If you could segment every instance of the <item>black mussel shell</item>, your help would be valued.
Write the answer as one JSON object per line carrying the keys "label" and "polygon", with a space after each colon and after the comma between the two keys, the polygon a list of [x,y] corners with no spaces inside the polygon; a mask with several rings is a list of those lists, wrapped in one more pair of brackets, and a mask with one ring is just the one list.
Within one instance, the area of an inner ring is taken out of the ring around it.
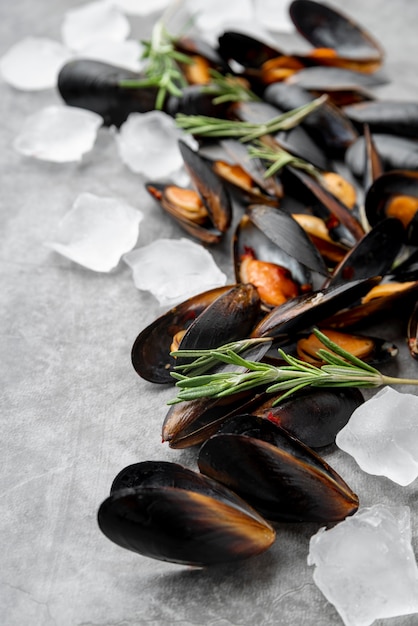
{"label": "black mussel shell", "polygon": [[312,327],[342,309],[356,302],[380,281],[380,277],[375,277],[333,286],[299,296],[275,308],[262,319],[252,332],[252,337],[275,337],[280,341],[287,342],[289,334],[297,333]]}
{"label": "black mussel shell", "polygon": [[298,262],[311,270],[323,275],[327,275],[328,271],[322,258],[317,250],[301,226],[288,214],[285,211],[262,205],[252,205],[247,212],[250,220],[257,228],[279,248],[288,255],[295,258]]}
{"label": "black mussel shell", "polygon": [[414,359],[418,359],[418,302],[416,302],[410,315],[408,319],[407,328],[407,341],[410,354]]}
{"label": "black mussel shell", "polygon": [[117,545],[151,558],[182,564],[201,566],[230,562],[253,556],[266,550],[275,540],[275,530],[248,505],[228,489],[206,477],[173,463],[148,461],[124,469],[115,479],[111,494],[101,505],[98,512],[99,527],[106,536]]}
{"label": "black mussel shell", "polygon": [[[212,349],[233,341],[248,337],[260,313],[260,300],[256,288],[250,284],[239,284],[232,287],[225,293],[221,295],[208,306],[195,320],[188,328],[180,343],[179,349],[183,350],[204,349]],[[175,363],[180,364],[185,361],[179,357]]]}
{"label": "black mussel shell", "polygon": [[[319,145],[324,147],[330,154],[341,155],[357,139],[358,134],[348,117],[343,114],[340,109],[329,102],[325,102],[322,106],[304,119],[301,124],[309,133]],[[315,98],[308,91],[296,85],[290,85],[282,82],[278,82],[268,86],[264,92],[263,96],[266,101],[283,110],[288,111],[309,103]]]}
{"label": "black mussel shell", "polygon": [[343,389],[307,389],[297,393],[272,407],[272,403],[278,398],[269,399],[252,411],[254,415],[268,419],[287,431],[306,445],[312,448],[320,448],[334,443],[336,435],[346,424],[354,411],[364,400],[360,390],[356,388],[345,388]]}
{"label": "black mussel shell", "polygon": [[392,266],[405,241],[405,232],[401,222],[395,218],[387,218],[378,223],[350,250],[342,261],[335,269],[331,277],[327,282],[326,286],[339,284],[349,281],[372,277],[379,275],[383,276],[387,274]]}
{"label": "black mussel shell", "polygon": [[197,190],[203,199],[214,227],[222,233],[226,232],[230,225],[232,217],[232,204],[228,193],[222,181],[214,172],[210,164],[184,142],[180,140],[179,148],[187,170]]}
{"label": "black mussel shell", "polygon": [[68,105],[83,108],[97,113],[103,117],[105,125],[111,125],[120,126],[127,118],[130,113],[137,112],[144,113],[154,109],[158,89],[154,87],[138,88],[124,87],[120,84],[125,80],[139,80],[143,77],[132,71],[98,61],[83,59],[75,59],[66,63],[61,70],[58,77],[58,89],[61,96]]}
{"label": "black mussel shell", "polygon": [[[241,272],[243,260],[248,257],[262,262],[274,264],[288,271],[289,275],[289,281],[294,284],[294,289],[290,289],[295,295],[299,294],[301,290],[307,291],[312,289],[312,278],[311,274],[306,267],[297,260],[294,256],[289,254],[276,244],[261,230],[254,224],[248,215],[244,215],[238,225],[234,234],[233,243],[233,251],[235,274],[237,282],[245,282],[244,277],[245,272]],[[268,294],[269,301],[274,303],[274,298]],[[296,244],[294,250],[298,250]],[[260,294],[261,299],[263,300],[262,294]]]}
{"label": "black mussel shell", "polygon": [[358,507],[358,498],[336,472],[309,448],[285,431],[268,420],[249,415],[241,415],[233,418],[224,424],[219,433],[210,438],[201,448],[198,462],[200,471],[226,485],[244,498],[267,519],[279,521],[300,521],[331,522],[338,521],[355,512]]}
{"label": "black mussel shell", "polygon": [[194,216],[190,217],[176,203],[171,200],[169,192],[171,187],[177,187],[173,185],[150,181],[144,184],[148,192],[170,216],[174,218],[178,225],[189,234],[201,242],[210,245],[218,243],[224,234],[212,225],[208,213],[204,219],[193,219]]}
{"label": "black mussel shell", "polygon": [[[418,142],[414,140],[402,137],[398,137],[393,135],[381,134],[375,133],[372,137],[377,152],[380,158],[381,163],[385,171],[396,170],[401,170],[418,171]],[[365,137],[361,136],[348,148],[345,157],[345,163],[355,177],[362,178],[366,167],[366,158]]]}
{"label": "black mussel shell", "polygon": [[133,345],[131,355],[133,367],[142,378],[155,383],[174,383],[170,373],[175,363],[174,358],[170,356],[170,348],[175,334],[189,326],[205,308],[217,298],[231,289],[231,285],[223,287],[219,287],[197,295],[177,305],[146,327],[137,337]]}
{"label": "black mussel shell", "polygon": [[347,106],[343,110],[345,114],[360,131],[366,123],[372,133],[389,134],[411,138],[418,138],[418,102],[392,101],[387,101],[377,100],[368,102],[359,103]]}
{"label": "black mussel shell", "polygon": [[350,18],[326,4],[319,3],[312,0],[293,0],[289,8],[290,16],[298,31],[302,35],[314,46],[318,48],[330,48],[336,50],[340,56],[358,60],[367,59],[381,59],[383,55],[380,45],[359,25]]}
{"label": "black mussel shell", "polygon": [[225,31],[218,39],[220,56],[226,61],[234,60],[244,67],[257,70],[261,67],[262,64],[283,54],[280,50],[247,34],[234,31]]}
{"label": "black mussel shell", "polygon": [[406,233],[407,244],[418,245],[418,172],[396,170],[382,175],[374,182],[367,192],[365,200],[365,210],[368,221],[373,226],[389,216],[397,217],[403,223]]}

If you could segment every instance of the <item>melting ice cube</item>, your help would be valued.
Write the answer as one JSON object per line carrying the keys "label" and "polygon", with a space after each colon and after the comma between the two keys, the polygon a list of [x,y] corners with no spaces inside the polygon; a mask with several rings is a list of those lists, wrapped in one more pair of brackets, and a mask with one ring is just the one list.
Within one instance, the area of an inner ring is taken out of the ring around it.
{"label": "melting ice cube", "polygon": [[139,42],[135,40],[114,41],[104,40],[97,40],[92,43],[78,52],[79,58],[97,60],[134,71],[140,71],[144,64],[140,59],[142,54],[143,48]]}
{"label": "melting ice cube", "polygon": [[143,217],[142,213],[119,198],[99,197],[90,193],[82,193],[76,199],[71,210],[64,217],[60,223],[57,235],[57,241],[46,245],[62,255],[89,269],[99,272],[107,272],[116,267],[122,255],[132,249],[136,243],[138,236],[139,225]]}
{"label": "melting ice cube", "polygon": [[61,68],[72,56],[72,52],[60,43],[46,38],[36,37],[28,37],[13,45],[0,60],[0,71],[5,81],[17,89],[26,90],[40,90],[54,87],[57,82],[58,73]]}
{"label": "melting ice cube", "polygon": [[125,15],[111,2],[107,0],[98,0],[98,1],[83,5],[78,8],[66,12],[62,26],[61,32],[64,43],[70,48],[74,50],[81,50],[91,43],[96,40],[108,40],[121,41],[127,38],[130,31],[130,25]]}
{"label": "melting ice cube", "polygon": [[150,291],[158,300],[161,306],[172,306],[190,297],[206,290],[226,284],[226,277],[215,263],[211,254],[200,245],[183,238],[178,240],[162,239],[157,240],[147,246],[133,250],[124,256],[124,261],[132,268],[135,285],[138,289]]}
{"label": "melting ice cube", "polygon": [[182,134],[177,128],[173,119],[168,115],[160,111],[151,111],[146,113],[132,113],[121,127],[119,133],[116,138],[120,155],[124,163],[134,172],[141,173],[150,178],[158,179],[166,177],[179,170],[184,163],[178,145],[178,141]]}
{"label": "melting ice cube", "polygon": [[382,475],[403,486],[408,485],[418,476],[418,396],[399,392],[389,387],[385,387],[374,396],[355,410],[346,426],[338,434],[336,440],[337,445],[343,450],[353,456],[360,467],[366,472],[376,475]]}
{"label": "melting ice cube", "polygon": [[361,510],[329,530],[321,529],[311,539],[307,564],[316,566],[313,576],[314,581],[329,602],[333,604],[347,626],[368,626],[376,619],[394,617],[418,612],[418,569],[411,544],[410,512],[409,507],[389,507],[380,504]]}
{"label": "melting ice cube", "polygon": [[83,154],[91,150],[95,142],[98,129],[103,123],[103,118],[99,115],[90,111],[73,107],[69,107],[64,106],[49,106],[28,117],[22,127],[21,131],[14,141],[14,148],[22,154],[43,160],[58,162],[68,162],[81,160]]}

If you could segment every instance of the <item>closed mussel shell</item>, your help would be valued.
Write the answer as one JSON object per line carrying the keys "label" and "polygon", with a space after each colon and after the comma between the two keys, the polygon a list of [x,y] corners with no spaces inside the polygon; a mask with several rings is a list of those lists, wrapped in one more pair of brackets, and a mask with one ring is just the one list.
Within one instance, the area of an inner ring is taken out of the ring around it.
{"label": "closed mussel shell", "polygon": [[234,561],[256,555],[264,551],[273,543],[275,536],[273,528],[248,505],[232,492],[208,478],[174,463],[149,461],[124,468],[115,479],[111,494],[101,505],[98,512],[98,523],[104,534],[117,545],[151,558],[182,564],[202,566]]}
{"label": "closed mussel shell", "polygon": [[201,448],[198,462],[200,471],[224,484],[236,492],[268,519],[278,521],[312,521],[325,523],[338,521],[355,512],[358,507],[358,498],[336,472],[308,447],[268,420],[249,415],[241,415],[233,418],[224,425],[219,433],[210,438]]}
{"label": "closed mussel shell", "polygon": [[311,389],[301,391],[272,407],[272,399],[267,400],[253,411],[255,415],[268,419],[283,428],[306,445],[312,448],[320,448],[334,443],[336,435],[346,424],[354,411],[364,400],[360,390],[356,388],[328,389]]}

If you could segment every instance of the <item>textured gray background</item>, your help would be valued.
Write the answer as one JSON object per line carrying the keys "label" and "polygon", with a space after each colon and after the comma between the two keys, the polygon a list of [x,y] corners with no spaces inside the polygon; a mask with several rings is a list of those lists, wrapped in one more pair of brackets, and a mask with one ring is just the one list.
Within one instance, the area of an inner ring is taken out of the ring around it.
{"label": "textured gray background", "polygon": [[[53,237],[58,222],[80,192],[89,191],[102,195],[118,195],[146,213],[138,243],[142,246],[155,236],[179,237],[183,235],[147,198],[140,178],[127,170],[116,156],[114,143],[108,133],[102,133],[93,151],[80,164],[54,165],[27,159],[13,152],[11,144],[28,114],[60,99],[52,90],[27,95],[1,83],[0,111],[1,231],[1,351],[0,370],[2,378],[1,495],[1,570],[0,623],[9,626],[41,626],[203,624],[222,626],[270,625],[329,626],[342,621],[312,582],[312,570],[306,566],[309,537],[318,529],[315,525],[279,526],[277,542],[268,553],[242,564],[201,571],[150,560],[118,548],[101,535],[96,524],[96,509],[108,492],[113,477],[123,466],[144,459],[167,459],[195,466],[195,450],[173,451],[160,444],[160,428],[172,390],[157,388],[139,379],[130,365],[130,348],[138,332],[162,312],[152,296],[135,290],[129,269],[123,264],[111,275],[100,275],[83,269],[45,248],[43,242]],[[344,9],[371,30],[383,43],[387,53],[385,72],[392,81],[377,94],[408,99],[417,97],[418,3],[414,0],[353,0],[349,3],[335,0],[330,4]],[[77,3],[66,0],[15,0],[0,7],[0,55],[25,35],[43,35],[58,39],[63,12]],[[417,481],[407,488],[396,487],[388,480],[364,475],[350,458],[334,449],[325,456],[359,495],[363,505],[386,503],[409,504],[413,514],[413,546],[418,554]],[[418,377],[418,364],[411,362],[401,341],[401,356],[394,368]],[[228,240],[212,253],[232,280]],[[384,621],[387,626],[418,624],[418,615]],[[401,325],[391,322],[386,333],[389,338],[400,337]],[[133,31],[139,36],[147,33],[147,25],[136,18]]]}

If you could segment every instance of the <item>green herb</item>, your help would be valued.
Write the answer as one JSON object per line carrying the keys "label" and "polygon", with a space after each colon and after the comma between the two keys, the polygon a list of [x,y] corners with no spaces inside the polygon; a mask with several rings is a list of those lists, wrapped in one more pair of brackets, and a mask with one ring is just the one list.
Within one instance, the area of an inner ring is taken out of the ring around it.
{"label": "green herb", "polygon": [[224,75],[214,70],[210,70],[211,79],[212,79],[210,84],[202,87],[202,92],[214,96],[213,101],[214,104],[221,104],[227,102],[237,102],[260,101],[260,98],[248,88],[245,85],[240,78],[229,74]]}
{"label": "green herb", "polygon": [[316,179],[320,179],[321,173],[315,166],[301,158],[294,156],[279,146],[267,146],[262,141],[258,141],[254,146],[249,146],[248,151],[250,158],[258,158],[262,160],[272,162],[272,165],[268,168],[264,174],[264,178],[267,178],[275,174],[285,166],[291,166],[305,171]]}
{"label": "green herb", "polygon": [[130,88],[158,87],[155,108],[159,110],[163,108],[164,103],[167,93],[179,97],[182,95],[182,90],[187,84],[178,63],[192,63],[190,57],[177,51],[174,45],[176,38],[172,37],[167,31],[161,19],[155,23],[150,41],[142,41],[144,48],[142,58],[149,61],[144,71],[146,78],[142,79],[127,79],[120,82],[120,86]]}
{"label": "green herb", "polygon": [[307,104],[300,107],[284,113],[272,119],[265,123],[260,124],[242,121],[233,121],[205,116],[177,114],[176,119],[176,124],[185,131],[194,135],[209,137],[232,137],[240,139],[243,142],[250,142],[264,135],[272,134],[281,130],[288,130],[298,125],[304,118],[323,104],[327,100],[327,95],[318,98]]}
{"label": "green herb", "polygon": [[[313,333],[328,349],[320,349],[317,354],[326,364],[318,367],[291,356],[279,349],[279,354],[288,365],[279,366],[247,360],[241,357],[234,349],[234,343],[215,350],[194,351],[194,355],[201,359],[202,357],[245,368],[244,372],[240,371],[186,376],[175,371],[171,374],[177,379],[178,395],[169,404],[205,397],[219,398],[257,387],[266,387],[265,391],[269,393],[284,392],[280,400],[305,387],[377,387],[382,385],[399,384],[418,385],[418,380],[412,379],[396,378],[384,375],[378,370],[354,356],[333,342],[316,328]],[[188,356],[180,350],[172,354],[178,356]]]}

